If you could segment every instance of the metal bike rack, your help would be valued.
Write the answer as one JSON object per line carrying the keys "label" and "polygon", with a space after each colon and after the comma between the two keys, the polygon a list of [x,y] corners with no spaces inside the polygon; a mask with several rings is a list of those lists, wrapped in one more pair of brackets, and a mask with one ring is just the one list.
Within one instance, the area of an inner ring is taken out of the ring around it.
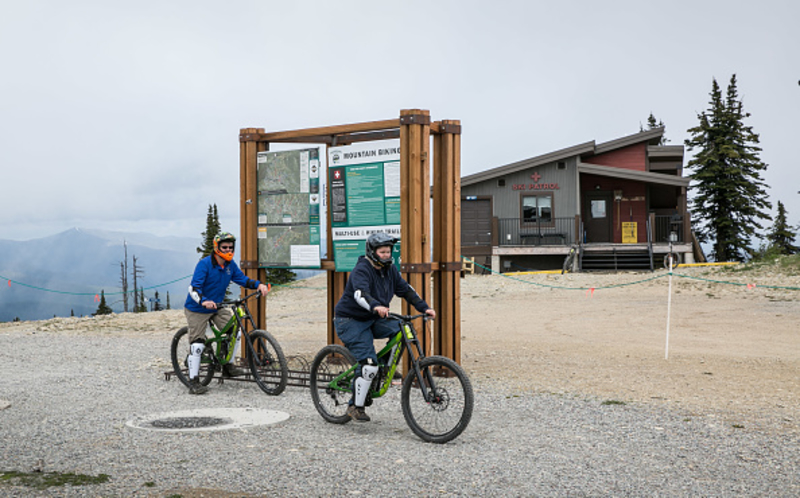
{"label": "metal bike rack", "polygon": [[[310,388],[310,364],[308,360],[302,356],[297,356],[290,356],[286,357],[288,369],[288,373],[287,386]],[[215,372],[213,379],[216,379],[221,385],[225,381],[229,381],[250,382],[255,383],[255,381],[249,373],[243,376],[231,377],[224,377],[221,372]],[[170,381],[175,372],[171,370],[164,373],[166,381]],[[183,373],[187,373],[187,369],[183,369]]]}

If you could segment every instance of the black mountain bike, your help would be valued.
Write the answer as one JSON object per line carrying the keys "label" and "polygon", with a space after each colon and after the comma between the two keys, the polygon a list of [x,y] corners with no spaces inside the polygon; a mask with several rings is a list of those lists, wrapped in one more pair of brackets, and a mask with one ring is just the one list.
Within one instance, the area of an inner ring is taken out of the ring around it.
{"label": "black mountain bike", "polygon": [[578,245],[574,244],[570,247],[570,250],[563,263],[562,270],[562,274],[568,271],[571,272],[573,271],[575,260],[578,254]]}
{"label": "black mountain bike", "polygon": [[[374,398],[382,397],[389,389],[399,362],[405,351],[409,354],[411,368],[402,382],[401,405],[405,420],[414,433],[426,442],[445,443],[459,436],[469,424],[473,412],[474,398],[471,383],[464,370],[453,360],[440,356],[424,356],[414,327],[411,322],[426,315],[401,315],[390,313],[389,317],[400,322],[400,330],[378,354],[379,371],[372,383],[365,405],[369,406]],[[352,383],[358,363],[348,349],[340,345],[327,345],[317,354],[311,365],[310,384],[312,400],[317,410],[326,421],[337,424],[343,424],[352,420],[346,413],[348,402],[352,395]]]}
{"label": "black mountain bike", "polygon": [[[233,315],[229,322],[220,330],[215,326],[210,314],[205,342],[205,349],[201,356],[199,380],[202,385],[208,385],[216,372],[221,371],[223,366],[236,361],[233,356],[239,330],[246,349],[247,361],[252,378],[265,393],[272,395],[279,395],[284,391],[288,380],[288,367],[283,351],[277,340],[268,331],[256,329],[255,322],[245,301],[259,294],[254,292],[238,300],[227,302],[217,303],[218,308],[227,307],[233,309]],[[176,375],[188,388],[189,384],[187,359],[190,353],[190,346],[187,327],[183,327],[176,332],[171,345],[171,360]],[[251,332],[247,332],[246,322],[250,323]]]}

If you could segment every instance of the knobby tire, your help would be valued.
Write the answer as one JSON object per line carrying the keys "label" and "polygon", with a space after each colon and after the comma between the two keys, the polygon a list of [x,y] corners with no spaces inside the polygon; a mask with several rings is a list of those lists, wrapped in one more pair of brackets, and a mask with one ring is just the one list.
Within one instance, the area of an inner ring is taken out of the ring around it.
{"label": "knobby tire", "polygon": [[[189,386],[188,369],[187,359],[190,353],[190,345],[188,335],[188,327],[184,326],[176,332],[172,340],[170,351],[173,368],[175,374],[184,385]],[[213,357],[214,353],[213,346],[206,346],[201,356],[201,364],[198,376],[202,385],[207,386],[213,378],[215,371],[215,363]]]}
{"label": "knobby tire", "polygon": [[[405,378],[402,385],[401,404],[404,416],[408,425],[415,434],[426,442],[445,443],[459,436],[467,427],[471,419],[474,403],[474,396],[471,383],[464,370],[453,360],[440,356],[431,356],[420,360],[419,364],[422,377],[432,399],[424,400],[416,373],[412,369]],[[431,377],[436,391],[431,391]]]}
{"label": "knobby tire", "polygon": [[329,345],[320,350],[312,362],[310,373],[310,390],[313,403],[318,412],[326,421],[336,424],[348,423],[351,419],[346,412],[352,392],[348,380],[345,391],[336,390],[329,387],[331,380],[347,370],[356,362],[355,358],[348,349],[340,345]]}
{"label": "knobby tire", "polygon": [[288,380],[288,367],[286,359],[281,347],[276,339],[269,332],[262,330],[254,330],[249,336],[247,357],[252,376],[261,390],[270,395],[279,395],[285,390]]}

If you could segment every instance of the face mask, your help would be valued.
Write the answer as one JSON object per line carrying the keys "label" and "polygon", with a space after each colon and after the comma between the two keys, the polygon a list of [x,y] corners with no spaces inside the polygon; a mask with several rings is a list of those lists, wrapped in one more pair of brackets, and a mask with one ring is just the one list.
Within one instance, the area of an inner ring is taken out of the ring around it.
{"label": "face mask", "polygon": [[221,258],[225,261],[228,262],[232,261],[234,256],[234,252],[233,251],[225,252],[220,252],[219,250],[215,250],[215,254]]}

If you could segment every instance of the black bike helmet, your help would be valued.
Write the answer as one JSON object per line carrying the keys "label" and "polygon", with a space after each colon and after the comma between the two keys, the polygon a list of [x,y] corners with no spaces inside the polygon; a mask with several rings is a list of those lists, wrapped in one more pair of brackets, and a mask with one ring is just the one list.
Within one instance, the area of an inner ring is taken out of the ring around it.
{"label": "black bike helmet", "polygon": [[365,253],[367,258],[376,265],[382,267],[388,267],[393,264],[393,260],[391,257],[385,260],[379,258],[376,252],[378,248],[386,246],[393,247],[399,240],[383,232],[379,232],[370,235],[367,239],[365,245]]}

